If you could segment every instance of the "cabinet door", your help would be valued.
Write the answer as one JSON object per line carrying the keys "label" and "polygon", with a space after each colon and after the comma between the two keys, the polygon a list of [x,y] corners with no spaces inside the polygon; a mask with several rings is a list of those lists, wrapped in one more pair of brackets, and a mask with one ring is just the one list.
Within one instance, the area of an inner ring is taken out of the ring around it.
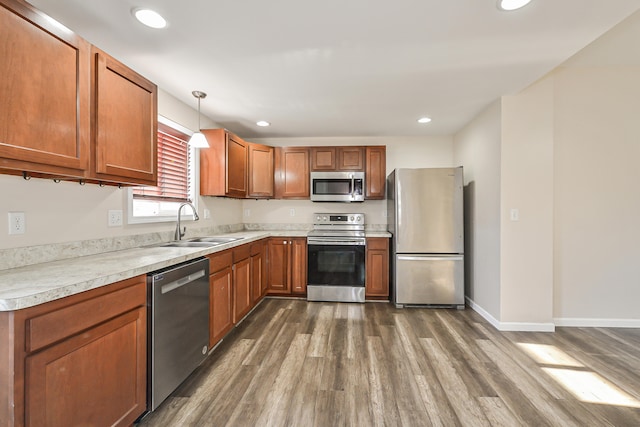
{"label": "cabinet door", "polygon": [[367,238],[366,261],[366,268],[365,291],[366,298],[374,297],[385,298],[389,298],[389,241],[385,238]]}
{"label": "cabinet door", "polygon": [[230,266],[210,275],[210,349],[233,327],[232,286],[232,271]]}
{"label": "cabinet door", "polygon": [[251,278],[251,289],[252,305],[255,305],[263,297],[266,283],[264,271],[264,254],[261,248],[259,253],[251,255],[250,262]]}
{"label": "cabinet door", "polygon": [[276,159],[276,198],[296,198],[300,199],[309,198],[310,194],[309,155],[309,149],[304,147],[284,147],[282,148],[277,148]]}
{"label": "cabinet door", "polygon": [[297,294],[306,294],[307,270],[307,249],[306,238],[294,238],[290,240],[290,270],[291,292]]}
{"label": "cabinet door", "polygon": [[248,143],[248,170],[249,182],[248,197],[253,198],[269,198],[274,196],[274,148],[260,144]]}
{"label": "cabinet door", "polygon": [[365,198],[370,200],[375,199],[385,199],[386,169],[386,146],[368,146],[365,150],[366,163],[365,176],[365,184],[366,188],[365,193]]}
{"label": "cabinet door", "polygon": [[288,238],[271,238],[268,242],[268,266],[267,289],[269,294],[290,294],[289,267],[289,249],[290,247]]}
{"label": "cabinet door", "polygon": [[233,264],[233,282],[234,298],[233,323],[236,324],[250,311],[252,305],[251,292],[250,267],[250,258],[246,258]]}
{"label": "cabinet door", "polygon": [[128,426],[143,412],[146,406],[146,311],[143,306],[65,340],[26,358],[25,392],[26,404],[26,426],[60,426],[93,425]]}
{"label": "cabinet door", "polygon": [[226,195],[232,197],[242,198],[246,197],[247,193],[247,143],[232,133],[228,133],[226,151],[226,171],[227,175],[226,184]]}
{"label": "cabinet door", "polygon": [[157,86],[105,53],[93,48],[92,74],[94,95],[92,99],[92,133],[94,149],[92,160],[94,178],[123,183],[157,185]]}
{"label": "cabinet door", "polygon": [[348,171],[364,171],[364,151],[363,147],[338,147],[337,158],[337,170]]}
{"label": "cabinet door", "polygon": [[2,1],[4,7],[0,7],[0,44],[1,48],[0,75],[0,169],[39,172],[82,178],[89,170],[90,115],[89,102],[90,70],[90,44],[74,34],[57,27],[26,3],[15,1]]}
{"label": "cabinet door", "polygon": [[335,171],[337,162],[336,161],[336,147],[313,147],[310,149],[311,163],[311,171]]}

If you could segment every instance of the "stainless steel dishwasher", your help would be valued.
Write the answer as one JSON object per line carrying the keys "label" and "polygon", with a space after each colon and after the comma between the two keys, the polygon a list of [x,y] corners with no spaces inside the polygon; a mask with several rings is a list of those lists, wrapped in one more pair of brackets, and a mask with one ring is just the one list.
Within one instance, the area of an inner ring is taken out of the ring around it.
{"label": "stainless steel dishwasher", "polygon": [[148,290],[148,410],[153,411],[180,385],[207,356],[209,339],[209,262],[205,257],[149,273],[147,278]]}

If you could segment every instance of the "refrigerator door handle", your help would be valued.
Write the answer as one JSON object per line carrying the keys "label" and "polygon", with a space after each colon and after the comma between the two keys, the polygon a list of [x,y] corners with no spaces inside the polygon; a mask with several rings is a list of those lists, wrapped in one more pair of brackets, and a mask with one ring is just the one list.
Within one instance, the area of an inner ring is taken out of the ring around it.
{"label": "refrigerator door handle", "polygon": [[399,255],[397,259],[399,260],[414,261],[427,261],[425,260],[434,261],[463,261],[464,259],[463,255],[441,256],[405,256]]}

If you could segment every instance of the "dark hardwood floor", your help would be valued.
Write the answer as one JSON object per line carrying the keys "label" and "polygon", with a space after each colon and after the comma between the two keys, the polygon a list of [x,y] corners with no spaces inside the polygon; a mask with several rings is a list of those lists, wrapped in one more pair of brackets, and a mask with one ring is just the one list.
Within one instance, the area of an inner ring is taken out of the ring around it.
{"label": "dark hardwood floor", "polygon": [[389,303],[348,304],[314,303],[299,300],[267,299],[250,314],[214,351],[198,370],[155,411],[141,421],[140,426],[559,426],[640,426],[640,329],[561,328],[555,333],[501,333],[470,309],[464,310],[413,308],[397,309]]}

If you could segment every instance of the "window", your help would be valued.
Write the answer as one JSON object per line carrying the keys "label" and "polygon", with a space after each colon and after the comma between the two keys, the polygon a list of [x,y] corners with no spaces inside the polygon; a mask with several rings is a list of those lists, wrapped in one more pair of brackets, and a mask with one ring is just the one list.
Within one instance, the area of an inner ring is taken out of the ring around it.
{"label": "window", "polygon": [[[158,187],[134,187],[129,190],[128,199],[128,223],[174,221],[179,204],[187,201],[195,204],[195,173],[194,166],[195,150],[187,144],[191,131],[159,115],[158,122]],[[184,209],[185,217],[189,218],[190,210]]]}

